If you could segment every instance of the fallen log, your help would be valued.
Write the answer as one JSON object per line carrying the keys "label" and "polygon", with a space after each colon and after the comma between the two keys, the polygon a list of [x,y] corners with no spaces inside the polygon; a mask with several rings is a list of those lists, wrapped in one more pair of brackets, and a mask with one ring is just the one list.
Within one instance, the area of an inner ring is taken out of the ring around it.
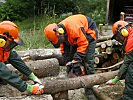
{"label": "fallen log", "polygon": [[[40,80],[45,83],[45,89],[44,87],[45,93],[46,94],[52,94],[52,95],[64,92],[64,91],[76,89],[80,88],[84,88],[86,86],[92,86],[97,84],[101,84],[104,83],[110,79],[112,79],[116,74],[117,76],[118,71],[112,71],[114,72],[99,73],[101,74],[88,75],[80,77],[71,78],[59,79],[56,77],[54,77],[50,79],[44,78]],[[7,95],[13,96],[17,96],[26,95],[25,91],[24,93],[21,93],[16,89],[12,87],[10,88],[4,88],[4,91],[6,91],[1,94],[6,95],[3,93],[11,93],[9,94]],[[0,86],[0,87],[4,86],[2,85]],[[0,89],[1,91],[1,88]]]}
{"label": "fallen log", "polygon": [[[26,62],[26,64],[35,74],[36,75],[40,78],[42,78],[48,76],[57,76],[59,73],[60,68],[59,70],[59,64],[57,59],[55,58],[51,58],[53,59],[40,60],[34,61]],[[24,79],[26,79],[25,75],[23,75],[16,69],[11,65],[9,64],[7,64],[8,68],[13,71],[14,71]]]}
{"label": "fallen log", "polygon": [[46,94],[53,94],[58,93],[62,91],[70,90],[74,89],[83,88],[86,86],[92,86],[97,84],[101,84],[104,83],[110,79],[112,79],[116,74],[117,76],[118,71],[114,71],[112,72],[108,72],[97,74],[92,75],[88,75],[80,77],[71,78],[63,79],[58,79],[46,81],[46,80],[42,80],[43,83],[43,81],[47,84],[45,84],[45,88],[44,89]]}
{"label": "fallen log", "polygon": [[98,42],[109,40],[110,40],[112,36],[102,36],[98,37]]}
{"label": "fallen log", "polygon": [[52,48],[54,49],[33,49],[22,51],[17,51],[18,55],[22,57],[29,56],[30,56],[31,60],[32,59],[38,60],[37,56],[38,58],[39,56],[39,60],[43,59],[48,59],[53,58],[58,55],[61,55],[60,49],[56,49]]}
{"label": "fallen log", "polygon": [[23,58],[27,58],[34,61],[35,60],[40,60],[53,58],[57,58],[59,62],[59,65],[63,66],[64,65],[65,65],[62,55],[60,51],[60,49],[30,49],[32,50],[18,51],[17,50],[18,55],[22,57]]}
{"label": "fallen log", "polygon": [[95,93],[99,100],[112,100],[112,99],[101,92],[100,92],[96,86],[94,86],[93,89]]}

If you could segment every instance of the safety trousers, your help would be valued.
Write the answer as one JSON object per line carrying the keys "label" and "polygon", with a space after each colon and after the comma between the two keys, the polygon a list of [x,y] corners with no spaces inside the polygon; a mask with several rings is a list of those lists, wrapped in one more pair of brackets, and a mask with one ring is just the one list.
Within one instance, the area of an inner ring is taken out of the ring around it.
{"label": "safety trousers", "polygon": [[126,74],[125,81],[125,86],[124,93],[123,100],[133,100],[133,61],[129,66]]}

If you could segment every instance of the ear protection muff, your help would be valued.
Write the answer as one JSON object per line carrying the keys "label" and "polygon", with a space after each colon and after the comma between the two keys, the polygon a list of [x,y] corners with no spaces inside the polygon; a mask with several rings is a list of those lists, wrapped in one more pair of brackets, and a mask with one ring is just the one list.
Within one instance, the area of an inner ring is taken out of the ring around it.
{"label": "ear protection muff", "polygon": [[128,30],[124,28],[120,30],[121,34],[125,37],[129,36],[128,35]]}
{"label": "ear protection muff", "polygon": [[125,27],[120,29],[121,25],[119,23],[118,26],[117,31],[118,31],[123,35],[121,36],[127,37],[128,35],[128,30],[126,29],[126,25]]}
{"label": "ear protection muff", "polygon": [[2,38],[0,38],[0,47],[4,47],[6,43],[6,40]]}
{"label": "ear protection muff", "polygon": [[58,28],[58,30],[57,30],[59,34],[62,34],[60,35],[64,34],[64,29],[62,28]]}

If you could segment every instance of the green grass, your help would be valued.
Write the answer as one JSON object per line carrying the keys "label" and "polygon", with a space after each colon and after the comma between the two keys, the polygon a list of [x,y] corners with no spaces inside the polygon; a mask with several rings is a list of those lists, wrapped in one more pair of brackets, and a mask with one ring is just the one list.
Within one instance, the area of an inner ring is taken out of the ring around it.
{"label": "green grass", "polygon": [[24,41],[24,45],[22,46],[18,46],[14,49],[19,50],[33,49],[44,48],[50,48],[54,47],[52,45],[44,36],[43,30],[45,26],[51,23],[57,22],[55,23],[57,23],[63,19],[63,17],[55,16],[52,17],[45,15],[44,16],[29,18],[21,22],[14,22],[18,25],[19,29],[19,35],[23,40]]}

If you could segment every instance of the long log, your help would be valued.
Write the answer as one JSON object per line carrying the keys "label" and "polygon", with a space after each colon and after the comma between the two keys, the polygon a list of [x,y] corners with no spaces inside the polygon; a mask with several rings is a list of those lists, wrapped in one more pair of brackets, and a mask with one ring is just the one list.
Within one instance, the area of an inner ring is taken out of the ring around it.
{"label": "long log", "polygon": [[[40,80],[45,83],[45,89],[44,87],[45,94],[55,94],[60,93],[65,91],[70,90],[81,88],[84,88],[86,86],[92,86],[97,84],[101,84],[104,83],[110,79],[112,79],[116,74],[117,76],[118,71],[112,71],[114,72],[99,73],[101,74],[88,75],[80,77],[71,78],[59,79],[56,77],[54,77],[50,79],[44,78]],[[2,90],[2,92],[0,96],[19,96],[24,95],[22,96],[26,95],[25,91],[24,93],[20,93],[19,91],[12,87],[8,85],[8,87],[8,88],[5,88],[7,85],[4,87],[2,86],[4,85],[0,85],[0,90]],[[4,92],[3,90],[4,89]]]}
{"label": "long log", "polygon": [[65,66],[63,58],[61,54],[60,49],[30,49],[32,50],[18,51],[17,52],[19,56],[20,56],[24,59],[26,57],[31,60],[40,60],[53,58],[57,58],[59,62],[59,65],[63,66],[64,64]]}
{"label": "long log", "polygon": [[112,99],[101,92],[100,92],[96,86],[94,86],[93,89],[95,93],[99,100],[112,100]]}
{"label": "long log", "polygon": [[112,79],[116,74],[117,76],[118,71],[114,71],[112,72],[108,72],[97,74],[92,75],[88,75],[80,77],[72,78],[53,80],[48,80],[50,81],[43,80],[46,84],[45,83],[45,87],[44,89],[46,94],[52,94],[57,93],[63,91],[76,89],[85,87],[86,86],[92,86],[97,84],[101,84],[104,83],[110,79]]}
{"label": "long log", "polygon": [[102,36],[98,37],[98,42],[109,40],[110,40],[112,36]]}
{"label": "long log", "polygon": [[[60,71],[58,60],[55,58],[51,58],[53,59],[40,60],[34,61],[26,62],[26,64],[35,74],[36,75],[41,78],[43,77],[50,76],[57,76],[59,73],[59,69]],[[9,64],[7,64],[8,68],[13,71],[14,71],[18,74],[24,79],[25,79],[27,78],[23,75],[16,69],[11,65]]]}
{"label": "long log", "polygon": [[32,59],[38,60],[37,57],[38,59],[38,56],[40,61],[42,59],[46,59],[53,58],[58,55],[61,55],[60,49],[56,49],[52,48],[54,49],[33,49],[22,51],[17,51],[18,55],[22,57],[29,56],[30,56],[31,60]]}

